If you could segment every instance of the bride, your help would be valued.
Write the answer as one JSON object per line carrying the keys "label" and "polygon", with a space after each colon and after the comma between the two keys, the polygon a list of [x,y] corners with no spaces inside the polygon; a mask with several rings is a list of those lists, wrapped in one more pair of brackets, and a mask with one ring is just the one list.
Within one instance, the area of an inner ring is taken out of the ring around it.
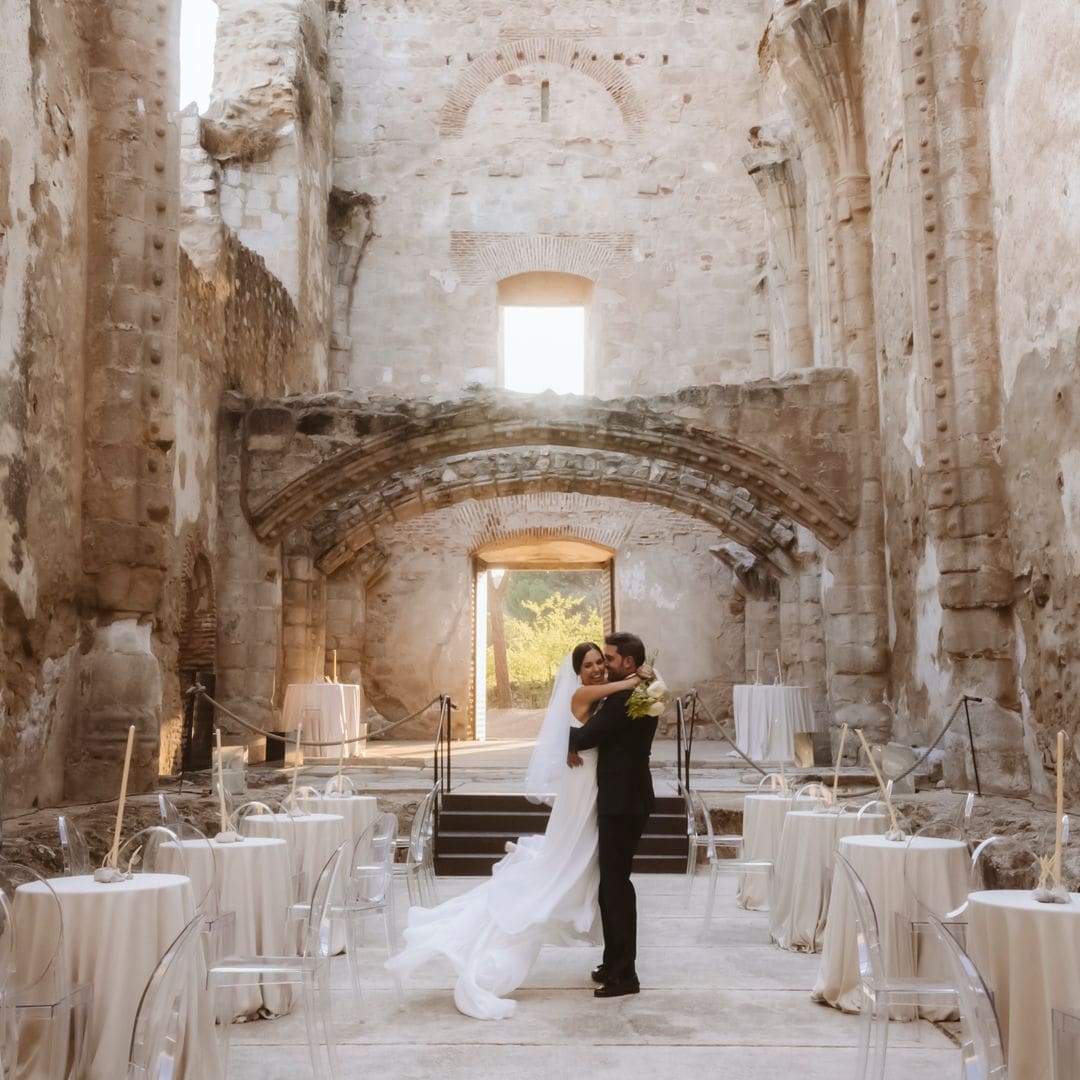
{"label": "bride", "polygon": [[542,728],[526,772],[526,791],[531,801],[554,803],[545,834],[521,837],[516,845],[508,844],[508,854],[493,867],[491,879],[432,909],[410,908],[404,949],[386,963],[394,974],[408,973],[438,954],[450,960],[457,974],[453,999],[459,1012],[478,1019],[500,1019],[512,1016],[516,1004],[504,997],[522,984],[543,945],[568,945],[578,941],[597,943],[599,930],[596,795],[596,750],[582,751],[583,767],[569,769],[566,763],[569,728],[583,725],[598,702],[613,693],[635,687],[639,676],[609,683],[603,654],[597,645],[587,642],[577,645],[560,666]]}

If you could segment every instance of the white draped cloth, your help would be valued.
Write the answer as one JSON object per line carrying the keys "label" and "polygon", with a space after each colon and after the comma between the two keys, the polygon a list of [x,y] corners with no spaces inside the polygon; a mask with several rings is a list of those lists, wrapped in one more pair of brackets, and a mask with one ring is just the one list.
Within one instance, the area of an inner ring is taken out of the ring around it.
{"label": "white draped cloth", "polygon": [[792,810],[785,816],[775,864],[770,911],[770,931],[773,942],[782,948],[794,951],[817,952],[821,947],[830,895],[834,853],[839,840],[849,835],[883,833],[888,823],[885,814],[866,814],[860,819],[855,813],[845,814],[807,810]]}
{"label": "white draped cloth", "polygon": [[1009,1080],[1052,1080],[1051,1009],[1056,1009],[1080,1016],[1080,894],[1072,894],[1072,904],[1046,904],[1034,901],[1029,890],[978,891],[970,895],[968,943],[972,958],[995,997],[995,1003],[1007,1054]]}
{"label": "white draped cloth", "polygon": [[346,862],[350,858],[352,850],[362,833],[375,819],[378,813],[378,805],[376,796],[357,795],[335,796],[328,795],[316,798],[301,798],[297,800],[298,808],[308,814],[317,813],[343,816],[344,822],[344,834],[350,845],[345,854]]}
{"label": "white draped cloth", "polygon": [[[286,689],[282,715],[283,730],[294,731],[303,724],[303,741],[330,743],[340,739],[359,740],[363,713],[363,693],[359,684],[312,683],[308,684],[290,684]],[[338,757],[341,744],[312,749],[308,757]],[[365,747],[357,741],[345,744],[344,752],[346,756],[359,756]]]}
{"label": "white draped cloth", "polygon": [[755,684],[733,686],[733,702],[737,747],[754,761],[794,762],[794,733],[799,732],[811,732],[816,730],[809,688],[796,686]]}
{"label": "white draped cloth", "polygon": [[[866,885],[877,915],[881,939],[890,974],[906,974],[902,960],[908,953],[898,933],[903,921],[920,917],[909,891],[913,889],[930,910],[947,911],[958,909],[968,893],[969,861],[966,845],[960,840],[915,836],[909,849],[907,842],[889,840],[881,835],[844,837],[838,844],[838,852],[846,857]],[[811,997],[847,1012],[860,1012],[863,997],[860,987],[853,902],[846,884],[835,869],[818,975]],[[943,955],[919,956],[918,975],[946,980],[949,976]],[[919,1013],[928,1019],[943,1020],[955,1015],[955,1009],[924,1007]],[[910,1019],[910,1009],[904,1007],[894,1010],[894,1019]]]}
{"label": "white draped cloth", "polygon": [[500,1019],[513,1015],[515,1003],[505,998],[522,984],[543,945],[567,945],[581,941],[597,943],[599,870],[597,861],[596,750],[582,751],[583,765],[572,770],[564,766],[545,835],[523,837],[512,852],[495,865],[491,879],[435,908],[413,907],[409,912],[404,949],[386,965],[394,972],[407,973],[440,954],[450,960],[457,974],[453,1001],[460,1012],[478,1019]]}
{"label": "white draped cloth", "polygon": [[[194,902],[190,880],[186,876],[145,873],[115,884],[99,884],[89,874],[48,880],[60,903],[63,921],[63,947],[60,961],[66,965],[71,984],[91,984],[94,993],[88,1023],[88,1066],[81,1080],[115,1080],[125,1077],[134,1022],[143,990],[162,955],[194,916]],[[55,924],[46,914],[51,910],[48,892],[38,881],[19,886],[14,897],[14,918],[17,928],[16,971],[37,971],[55,943]],[[200,972],[193,970],[186,1043],[180,1054],[180,1076],[210,1080],[220,1078],[212,1014]]]}
{"label": "white draped cloth", "polygon": [[[744,799],[743,826],[743,857],[748,860],[775,862],[779,849],[785,817],[791,808],[791,795],[763,794],[748,794]],[[737,896],[738,907],[751,910],[763,910],[769,907],[768,882],[764,875],[755,873],[740,875]]]}

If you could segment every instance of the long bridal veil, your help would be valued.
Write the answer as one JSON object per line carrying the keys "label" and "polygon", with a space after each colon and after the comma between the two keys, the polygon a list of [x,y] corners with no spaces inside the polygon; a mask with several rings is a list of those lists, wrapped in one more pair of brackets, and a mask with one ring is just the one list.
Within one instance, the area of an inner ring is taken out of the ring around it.
{"label": "long bridal veil", "polygon": [[571,725],[571,699],[580,682],[573,670],[571,657],[568,653],[558,668],[546,713],[531,757],[526,768],[525,793],[530,802],[551,805],[554,793],[566,769],[569,730]]}

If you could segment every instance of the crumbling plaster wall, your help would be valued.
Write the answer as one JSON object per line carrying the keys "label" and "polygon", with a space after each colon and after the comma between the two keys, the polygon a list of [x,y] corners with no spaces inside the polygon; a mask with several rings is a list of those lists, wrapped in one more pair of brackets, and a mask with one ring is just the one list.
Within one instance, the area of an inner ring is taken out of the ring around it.
{"label": "crumbling plaster wall", "polygon": [[[472,726],[471,675],[473,649],[472,569],[471,550],[485,538],[544,535],[602,535],[615,549],[617,627],[640,633],[667,681],[677,692],[697,687],[708,706],[722,716],[731,714],[731,685],[745,680],[743,620],[729,612],[730,575],[708,550],[721,536],[707,525],[668,509],[613,499],[551,493],[469,502],[380,530],[379,543],[388,556],[382,573],[366,589],[366,613],[356,632],[363,642],[360,666],[368,702],[388,720],[401,719],[444,691],[463,707],[454,720]],[[363,568],[334,575],[332,591],[343,605],[350,592],[364,593]],[[434,718],[429,714],[399,729],[399,737],[428,736]],[[344,621],[338,621],[338,647],[350,656],[359,646],[345,636]],[[354,600],[350,615],[359,614]]]}
{"label": "crumbling plaster wall", "polygon": [[647,4],[595,0],[537,6],[516,0],[478,14],[464,3],[430,0],[421,4],[340,4],[332,21],[332,73],[337,99],[336,185],[373,196],[375,231],[362,261],[354,301],[351,366],[335,371],[334,385],[374,388],[405,394],[456,391],[468,384],[496,385],[498,350],[497,279],[535,268],[577,272],[597,281],[590,316],[597,340],[586,392],[609,396],[767,374],[768,352],[755,351],[751,294],[766,241],[759,199],[740,161],[757,107],[755,43],[762,27],[758,0],[716,0],[708,5],[676,0]]}
{"label": "crumbling plaster wall", "polygon": [[12,0],[4,5],[4,45],[0,50],[0,378],[0,778],[5,809],[57,802],[63,787],[63,751],[78,685],[82,443],[82,365],[87,261],[85,196],[88,164],[87,58],[80,34],[86,5],[55,0]]}
{"label": "crumbling plaster wall", "polygon": [[[1080,461],[1080,179],[1080,117],[1074,104],[1080,91],[1080,10],[1067,0],[1048,0],[1038,5],[986,4],[980,60],[985,71],[997,285],[997,311],[1004,410],[1002,454],[1008,491],[1015,564],[1022,702],[1029,724],[1028,746],[1034,781],[1042,782],[1040,765],[1050,762],[1055,732],[1062,728],[1074,739],[1080,732]],[[1080,773],[1074,760],[1070,769],[1070,789],[1080,793]]]}

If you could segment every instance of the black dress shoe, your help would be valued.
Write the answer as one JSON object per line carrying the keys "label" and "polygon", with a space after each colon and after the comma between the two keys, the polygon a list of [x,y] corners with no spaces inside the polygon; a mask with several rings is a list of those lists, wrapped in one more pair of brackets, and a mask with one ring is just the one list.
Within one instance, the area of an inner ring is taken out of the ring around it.
{"label": "black dress shoe", "polygon": [[591,970],[591,979],[595,982],[602,984],[606,983],[607,977],[603,963]]}
{"label": "black dress shoe", "polygon": [[595,998],[610,998],[640,993],[640,985],[637,979],[606,983],[593,990]]}

